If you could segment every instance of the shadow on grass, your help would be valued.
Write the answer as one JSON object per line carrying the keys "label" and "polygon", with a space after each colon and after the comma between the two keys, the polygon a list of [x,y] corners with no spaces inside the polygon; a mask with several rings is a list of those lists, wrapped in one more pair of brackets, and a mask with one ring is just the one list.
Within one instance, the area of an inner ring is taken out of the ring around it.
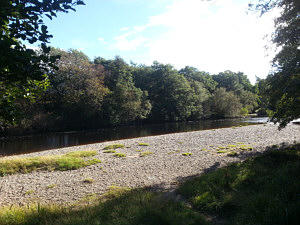
{"label": "shadow on grass", "polygon": [[92,224],[111,225],[155,225],[159,224],[166,225],[202,225],[207,224],[200,214],[185,206],[182,203],[164,199],[161,194],[148,191],[145,189],[137,189],[131,190],[123,188],[113,187],[107,194],[89,201],[92,201],[92,205],[86,205],[87,200],[69,207],[49,206],[36,206],[19,208],[3,209],[0,213],[0,225],[13,225],[18,224],[31,225],[54,225],[58,224],[71,225]]}
{"label": "shadow on grass", "polygon": [[189,200],[194,208],[204,213],[214,214],[227,219],[229,224],[291,224],[300,224],[299,210],[300,208],[300,144],[292,146],[269,151],[257,157],[248,159],[241,163],[234,163],[209,173],[206,173],[201,176],[182,183],[177,192]]}

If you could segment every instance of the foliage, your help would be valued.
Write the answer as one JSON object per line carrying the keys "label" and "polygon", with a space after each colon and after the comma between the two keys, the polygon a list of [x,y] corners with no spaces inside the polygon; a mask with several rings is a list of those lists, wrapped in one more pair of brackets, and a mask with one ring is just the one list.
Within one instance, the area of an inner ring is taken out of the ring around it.
{"label": "foliage", "polygon": [[216,214],[228,220],[229,224],[297,224],[300,222],[298,213],[300,205],[300,201],[298,197],[300,188],[299,174],[300,168],[300,146],[297,145],[285,150],[279,150],[267,152],[261,156],[247,160],[241,163],[235,163],[228,166],[186,182],[181,185],[178,192],[190,200],[195,208],[205,213]]}
{"label": "foliage", "polygon": [[[55,63],[59,71],[52,70],[48,73],[50,86],[45,93],[30,104],[23,101],[17,103],[25,115],[16,128],[24,132],[37,132],[95,129],[104,127],[145,122],[154,122],[196,120],[211,118],[235,117],[248,114],[256,111],[258,106],[257,99],[262,96],[257,84],[254,88],[243,73],[234,73],[229,70],[214,76],[191,67],[186,67],[178,71],[173,66],[154,62],[152,66],[138,65],[129,65],[120,57],[110,60],[98,57],[92,63],[84,53],[71,49],[67,51],[59,49],[51,48],[50,55],[62,55]],[[236,87],[228,81],[237,80]],[[220,85],[212,78],[219,79]],[[224,88],[216,88],[216,86],[224,86]],[[11,131],[14,135],[17,129]]]}
{"label": "foliage", "polygon": [[254,5],[250,5],[254,10],[259,11],[263,14],[274,8],[280,8],[280,15],[274,20],[275,24],[275,30],[272,35],[272,42],[280,49],[279,51],[273,60],[273,65],[275,72],[269,75],[266,80],[269,87],[267,90],[270,100],[270,108],[273,112],[271,120],[275,123],[279,123],[281,128],[286,126],[288,122],[300,117],[300,63],[299,65],[300,57],[300,21],[299,17],[300,11],[300,5],[298,0],[272,0],[270,1],[262,1],[258,4]]}
{"label": "foliage", "polygon": [[239,94],[241,90],[252,91],[252,86],[249,80],[246,75],[241,72],[235,73],[231,71],[227,70],[227,71],[222,72],[217,75],[213,75],[212,77],[217,83],[218,84],[217,87],[222,87],[226,89],[226,91],[231,91],[237,94]]}
{"label": "foliage", "polygon": [[226,92],[225,88],[217,88],[216,90],[208,102],[208,106],[210,107],[211,115],[213,117],[218,118],[235,117],[240,115],[242,106],[237,96],[232,92]]}
{"label": "foliage", "polygon": [[[0,4],[0,95],[0,126],[5,127],[11,124],[15,124],[15,121],[20,111],[15,102],[20,99],[28,99],[32,100],[48,85],[46,73],[51,69],[56,68],[54,64],[56,57],[47,55],[50,50],[46,45],[52,36],[48,34],[47,26],[45,26],[43,20],[45,15],[51,19],[56,16],[56,12],[68,12],[70,9],[75,11],[74,6],[84,4],[83,1],[75,0],[63,0],[43,1],[35,0],[31,1],[23,0],[12,1],[8,0],[2,0]],[[41,44],[40,53],[26,47],[25,42],[32,44],[37,42]]]}
{"label": "foliage", "polygon": [[62,57],[56,62],[59,70],[49,75],[51,86],[46,95],[44,101],[52,103],[46,107],[54,112],[67,127],[75,124],[78,126],[89,123],[95,123],[95,118],[101,114],[103,104],[105,96],[109,94],[109,89],[104,86],[104,77],[103,68],[100,66],[92,65],[86,55],[79,51],[75,50],[64,51],[59,49],[52,49],[50,54],[58,54]]}
{"label": "foliage", "polygon": [[96,153],[93,151],[78,151],[76,152],[71,152],[64,155],[52,156],[30,157],[20,158],[18,157],[10,159],[6,159],[4,158],[0,159],[0,176],[11,174],[20,173],[28,173],[33,171],[42,170],[52,171],[53,170],[62,170],[60,171],[69,170],[73,170],[102,162],[97,159],[84,160],[83,157],[94,156]]}
{"label": "foliage", "polygon": [[[110,120],[108,120],[111,125],[117,125],[131,122],[140,119],[146,118],[149,113],[151,109],[151,105],[147,98],[148,94],[147,91],[143,91],[135,86],[133,81],[133,77],[131,69],[127,63],[120,57],[117,57],[113,60],[111,60],[106,63],[100,60],[107,72],[105,78],[105,85],[110,89],[110,93],[105,100],[104,109],[104,116]],[[99,63],[100,62],[96,58],[95,63]]]}

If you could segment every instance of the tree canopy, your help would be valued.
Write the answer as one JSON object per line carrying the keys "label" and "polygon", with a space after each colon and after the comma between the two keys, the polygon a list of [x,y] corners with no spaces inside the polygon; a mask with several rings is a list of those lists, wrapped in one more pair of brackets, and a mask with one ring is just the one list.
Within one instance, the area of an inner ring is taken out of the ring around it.
{"label": "tree canopy", "polygon": [[[74,6],[79,5],[83,5],[84,1],[74,0],[47,0],[49,1],[33,0],[30,1],[26,0],[1,0],[0,5],[0,122],[1,126],[14,123],[19,112],[18,108],[16,104],[17,99],[34,99],[35,95],[46,88],[48,86],[47,73],[50,68],[56,68],[54,63],[58,56],[49,56],[50,49],[47,44],[52,36],[48,33],[47,27],[44,23],[43,16],[46,16],[51,19],[56,16],[57,12],[67,12],[71,10],[75,11]],[[41,51],[37,52],[27,47],[26,43],[32,44],[39,43]]]}
{"label": "tree canopy", "polygon": [[280,128],[285,127],[288,122],[300,117],[300,2],[297,0],[275,0],[265,1],[266,0],[260,2],[260,4],[254,5],[249,5],[254,9],[260,11],[262,15],[274,8],[280,8],[280,15],[275,20],[275,29],[272,35],[272,42],[280,49],[273,60],[273,65],[275,72],[269,75],[266,80],[267,84],[263,85],[268,88],[265,94],[269,96],[269,107],[272,111],[271,116],[271,121],[280,124]]}

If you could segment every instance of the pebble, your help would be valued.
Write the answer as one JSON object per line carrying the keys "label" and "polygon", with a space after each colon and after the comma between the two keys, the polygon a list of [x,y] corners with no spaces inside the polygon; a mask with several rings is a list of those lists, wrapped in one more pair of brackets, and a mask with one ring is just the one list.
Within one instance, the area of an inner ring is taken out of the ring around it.
{"label": "pebble", "polygon": [[[34,172],[27,174],[18,174],[0,177],[0,205],[5,205],[20,204],[24,205],[38,201],[41,203],[68,203],[79,200],[89,194],[102,194],[108,190],[111,185],[134,188],[146,186],[152,187],[156,190],[166,190],[171,187],[174,188],[178,183],[188,177],[200,175],[203,171],[207,171],[227,164],[231,162],[236,162],[244,160],[248,157],[258,154],[266,150],[268,146],[276,145],[280,146],[300,142],[300,125],[289,125],[285,128],[279,131],[277,126],[272,124],[265,125],[254,125],[236,128],[226,128],[220,129],[178,133],[121,140],[51,150],[21,155],[17,157],[26,157],[64,154],[71,151],[86,150],[98,150],[97,158],[103,161],[102,163],[79,169],[70,171],[55,171],[51,172],[43,171]],[[228,145],[238,145],[238,143],[243,143],[253,147],[253,151],[238,151],[237,157],[230,157],[225,154],[218,154],[218,147],[225,147]],[[119,153],[127,153],[127,158],[117,158],[108,153],[103,153],[103,147],[116,143],[131,147],[115,149]],[[153,153],[140,158],[136,150],[148,151]],[[93,183],[85,183],[83,180],[90,177],[94,179]],[[141,142],[150,144],[148,146],[138,146]],[[181,154],[186,152],[193,153],[189,156],[184,156]],[[54,184],[57,185],[52,188],[47,187]],[[17,156],[10,156],[4,158],[11,158]],[[29,193],[25,193],[30,190],[34,190]]]}

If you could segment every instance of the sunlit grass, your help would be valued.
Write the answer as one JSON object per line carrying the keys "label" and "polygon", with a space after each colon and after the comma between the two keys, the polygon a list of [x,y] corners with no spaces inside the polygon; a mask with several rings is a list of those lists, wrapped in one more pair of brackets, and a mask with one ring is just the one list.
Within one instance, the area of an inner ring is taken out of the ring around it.
{"label": "sunlit grass", "polygon": [[113,145],[109,145],[105,147],[104,146],[104,150],[115,149],[119,148],[123,148],[126,146],[123,144],[111,144]]}
{"label": "sunlit grass", "polygon": [[116,153],[112,155],[115,157],[120,158],[125,158],[126,157],[126,153]]}
{"label": "sunlit grass", "polygon": [[106,150],[104,151],[102,152],[104,153],[116,153],[116,150]]}
{"label": "sunlit grass", "polygon": [[138,146],[149,146],[149,144],[147,143],[138,143]]}
{"label": "sunlit grass", "polygon": [[153,152],[141,152],[140,155],[140,157],[145,157],[145,156],[153,154]]}
{"label": "sunlit grass", "polygon": [[193,153],[185,152],[187,153],[182,153],[183,156],[191,156],[192,154]]}
{"label": "sunlit grass", "polygon": [[96,164],[101,162],[101,160],[93,159],[86,160],[83,158],[96,155],[98,153],[95,151],[76,151],[74,152],[70,152],[64,155],[49,156],[33,157],[27,157],[23,158],[19,157],[10,159],[0,159],[0,176],[18,173],[28,173],[33,171],[44,170],[50,171],[59,170],[63,171],[66,170],[72,170],[77,169],[91,165]]}

